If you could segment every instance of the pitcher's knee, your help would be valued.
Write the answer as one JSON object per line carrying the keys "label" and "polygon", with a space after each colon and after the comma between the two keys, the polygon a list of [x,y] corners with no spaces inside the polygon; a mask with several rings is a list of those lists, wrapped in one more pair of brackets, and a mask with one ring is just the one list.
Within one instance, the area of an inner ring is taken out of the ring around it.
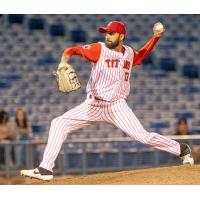
{"label": "pitcher's knee", "polygon": [[154,136],[154,133],[149,132],[144,129],[140,129],[140,131],[136,132],[133,133],[135,134],[130,134],[131,136],[132,137],[136,140],[143,143],[149,145],[147,144],[151,144],[151,141]]}
{"label": "pitcher's knee", "polygon": [[54,118],[51,122],[51,127],[53,128],[57,128],[63,125],[64,121],[64,119],[60,117],[56,117],[58,118]]}
{"label": "pitcher's knee", "polygon": [[144,139],[144,143],[148,145],[151,145],[153,137],[154,139],[156,135],[156,133],[150,132],[148,132],[146,131]]}
{"label": "pitcher's knee", "polygon": [[58,118],[54,118],[51,122],[51,126],[55,126],[59,120]]}
{"label": "pitcher's knee", "polygon": [[54,118],[51,122],[51,126],[50,128],[54,133],[57,132],[55,133],[59,133],[63,132],[61,133],[66,134],[70,132],[71,130],[71,120],[69,118],[61,116],[60,116],[56,118]]}

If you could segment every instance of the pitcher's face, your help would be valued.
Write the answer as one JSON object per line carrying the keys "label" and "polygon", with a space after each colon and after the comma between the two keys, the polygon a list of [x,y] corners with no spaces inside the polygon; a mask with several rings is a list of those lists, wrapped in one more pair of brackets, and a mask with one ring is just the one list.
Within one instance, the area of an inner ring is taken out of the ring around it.
{"label": "pitcher's face", "polygon": [[121,40],[120,33],[107,32],[105,36],[105,43],[106,47],[110,49],[114,49],[119,46]]}

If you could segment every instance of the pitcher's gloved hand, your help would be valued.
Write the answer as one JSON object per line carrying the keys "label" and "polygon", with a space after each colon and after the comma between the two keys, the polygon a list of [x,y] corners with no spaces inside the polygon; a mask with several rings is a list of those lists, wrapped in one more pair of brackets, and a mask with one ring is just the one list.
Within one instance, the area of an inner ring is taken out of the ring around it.
{"label": "pitcher's gloved hand", "polygon": [[70,64],[66,63],[60,63],[56,72],[55,72],[57,84],[59,89],[59,91],[64,92],[70,92],[79,89],[81,86],[81,84],[77,76],[76,72],[72,66]]}

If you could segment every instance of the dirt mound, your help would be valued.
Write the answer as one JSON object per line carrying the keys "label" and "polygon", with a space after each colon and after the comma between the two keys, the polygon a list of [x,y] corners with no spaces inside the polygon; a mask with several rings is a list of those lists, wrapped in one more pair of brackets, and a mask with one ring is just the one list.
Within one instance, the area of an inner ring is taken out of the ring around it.
{"label": "dirt mound", "polygon": [[24,184],[43,185],[78,185],[76,184],[85,185],[97,185],[110,184],[108,185],[117,184],[117,185],[124,184],[122,185],[128,184],[132,185],[137,184],[152,184],[150,185],[159,184],[179,184],[183,185],[187,184],[191,184],[200,185],[200,165],[196,165],[194,166],[183,166],[163,167],[157,168],[141,169],[115,172],[99,173],[87,175],[78,175],[68,176],[56,177],[51,181],[48,182],[36,180],[34,179],[24,178]]}

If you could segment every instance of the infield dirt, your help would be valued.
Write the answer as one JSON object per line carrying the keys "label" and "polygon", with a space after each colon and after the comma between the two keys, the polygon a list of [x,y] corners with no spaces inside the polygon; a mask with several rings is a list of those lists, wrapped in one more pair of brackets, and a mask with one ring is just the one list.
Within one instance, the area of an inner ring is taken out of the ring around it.
{"label": "infield dirt", "polygon": [[17,184],[40,185],[106,185],[104,184],[113,185],[155,185],[159,184],[170,185],[200,185],[200,165],[195,165],[193,166],[183,166],[163,167],[157,168],[139,169],[123,171],[115,172],[98,173],[94,174],[84,175],[68,175],[60,177],[56,177],[51,181],[47,182],[34,179],[26,178],[20,176],[4,179],[0,179],[0,184]]}

